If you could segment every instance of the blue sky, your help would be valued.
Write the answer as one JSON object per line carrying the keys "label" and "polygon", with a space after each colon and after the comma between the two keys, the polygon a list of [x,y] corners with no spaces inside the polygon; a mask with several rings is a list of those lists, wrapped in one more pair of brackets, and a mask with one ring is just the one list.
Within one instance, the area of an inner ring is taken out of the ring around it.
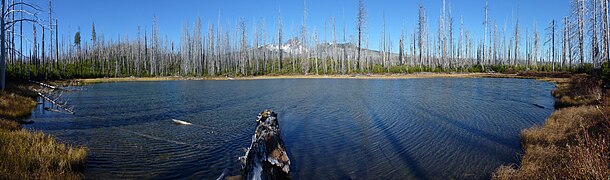
{"label": "blue sky", "polygon": [[[303,17],[303,0],[202,0],[198,1],[176,0],[73,0],[54,0],[55,16],[59,19],[60,27],[60,36],[75,33],[80,26],[83,40],[88,40],[90,36],[91,24],[95,21],[96,28],[98,35],[103,33],[106,39],[123,37],[128,33],[130,38],[135,38],[138,25],[149,32],[152,28],[153,15],[157,15],[160,32],[162,36],[178,42],[183,25],[188,20],[191,25],[201,16],[205,29],[208,23],[216,24],[219,13],[223,27],[230,21],[232,28],[241,17],[245,18],[249,25],[247,29],[252,30],[252,24],[255,19],[258,24],[262,18],[266,19],[269,35],[276,33],[278,9],[281,9],[285,33],[291,33],[291,25],[297,28],[301,25]],[[417,13],[417,7],[420,2],[426,7],[429,16],[431,33],[436,34],[437,24],[442,5],[442,0],[427,1],[413,0],[364,0],[368,13],[368,32],[370,39],[370,46],[373,50],[378,48],[382,23],[382,17],[385,13],[387,33],[392,37],[395,50],[402,27],[403,22],[408,33],[413,32]],[[501,31],[506,21],[509,32],[513,32],[516,17],[520,17],[521,32],[525,32],[525,28],[532,28],[535,21],[538,25],[538,31],[543,31],[552,19],[559,21],[569,12],[569,2],[565,0],[489,0],[490,19],[496,20]],[[323,40],[324,24],[331,16],[336,18],[338,35],[342,36],[342,26],[345,21],[348,36],[355,34],[355,28],[357,5],[357,0],[307,0],[308,18],[308,31],[312,32],[315,27]],[[459,18],[463,15],[465,27],[473,33],[482,35],[483,25],[485,0],[447,0],[447,9],[452,8],[456,35],[459,33]],[[46,2],[42,1],[39,6],[46,7]]]}

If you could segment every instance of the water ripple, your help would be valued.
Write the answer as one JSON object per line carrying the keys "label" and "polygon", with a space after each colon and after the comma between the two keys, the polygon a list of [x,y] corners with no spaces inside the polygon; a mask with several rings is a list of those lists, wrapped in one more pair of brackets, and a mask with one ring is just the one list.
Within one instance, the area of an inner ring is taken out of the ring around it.
{"label": "water ripple", "polygon": [[[542,81],[513,79],[438,79],[383,80],[305,79],[238,81],[186,81],[134,82],[99,84],[89,86],[86,91],[66,93],[79,112],[75,117],[36,110],[31,118],[36,122],[26,128],[45,131],[58,137],[61,141],[87,146],[90,151],[85,177],[108,179],[124,178],[131,179],[213,179],[224,172],[237,175],[240,171],[238,159],[244,152],[242,148],[248,147],[255,124],[254,119],[259,110],[272,107],[279,115],[283,136],[292,162],[291,169],[296,179],[487,179],[494,168],[502,164],[517,162],[516,155],[520,154],[519,133],[521,129],[540,123],[553,111],[553,100],[549,93],[553,85]],[[178,119],[190,122],[193,126],[176,126],[170,119]]]}

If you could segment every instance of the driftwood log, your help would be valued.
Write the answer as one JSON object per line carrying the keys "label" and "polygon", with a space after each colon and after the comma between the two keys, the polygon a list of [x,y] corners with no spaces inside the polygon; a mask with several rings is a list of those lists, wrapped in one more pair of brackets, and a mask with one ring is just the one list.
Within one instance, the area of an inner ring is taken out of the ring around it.
{"label": "driftwood log", "polygon": [[290,179],[290,163],[283,140],[280,133],[280,130],[276,113],[271,110],[265,110],[257,115],[257,127],[250,146],[247,150],[245,156],[240,157],[242,168],[242,179]]}

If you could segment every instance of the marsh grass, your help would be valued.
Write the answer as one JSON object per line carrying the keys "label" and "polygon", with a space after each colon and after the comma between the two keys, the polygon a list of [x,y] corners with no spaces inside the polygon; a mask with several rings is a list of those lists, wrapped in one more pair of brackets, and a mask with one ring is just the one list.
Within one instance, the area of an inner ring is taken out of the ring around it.
{"label": "marsh grass", "polygon": [[31,178],[38,179],[79,179],[83,176],[78,172],[83,170],[86,160],[87,152],[85,148],[81,147],[74,147],[59,143],[52,136],[46,135],[41,132],[32,132],[23,129],[15,131],[0,130],[0,179],[27,179]]}
{"label": "marsh grass", "polygon": [[1,119],[0,120],[0,129],[5,130],[11,131],[15,131],[21,129],[20,124],[18,122],[9,120]]}
{"label": "marsh grass", "polygon": [[579,107],[571,107],[559,110],[553,113],[547,120],[542,127],[538,126],[523,130],[521,134],[522,144],[550,144],[559,145],[566,144],[568,140],[574,140],[570,137],[574,137],[580,133],[580,128],[588,129],[602,121],[605,121],[602,115],[596,107],[592,106],[583,106]]}
{"label": "marsh grass", "polygon": [[[610,179],[610,173],[610,90],[603,93],[600,82],[580,75],[572,78],[568,84],[558,84],[558,89],[553,92],[557,102],[564,103],[565,107],[555,111],[542,126],[536,126],[522,131],[521,136],[524,153],[519,166],[514,164],[499,167],[493,175],[493,179]],[[569,100],[574,102],[565,103]]]}
{"label": "marsh grass", "polygon": [[31,132],[21,128],[18,121],[31,115],[31,111],[36,105],[35,98],[36,94],[32,89],[33,87],[26,84],[9,84],[5,91],[0,93],[0,179],[82,179],[81,173],[85,166],[86,161],[87,151],[84,147],[73,147],[59,142],[53,137],[40,132]]}
{"label": "marsh grass", "polygon": [[609,125],[609,119],[603,117],[602,113],[596,107],[590,106],[585,106],[581,107],[572,107],[559,110],[552,115],[542,127],[535,127],[522,131],[522,143],[525,151],[520,166],[513,165],[503,166],[497,169],[493,176],[496,179],[606,179],[610,177],[610,148],[608,140],[610,140]]}
{"label": "marsh grass", "polygon": [[582,74],[580,75],[574,75],[568,83],[561,83],[557,85],[557,89],[552,91],[552,95],[557,99],[555,105],[556,108],[562,108],[574,106],[591,105],[597,103],[601,100],[602,92],[602,81],[597,78]]}
{"label": "marsh grass", "polygon": [[0,92],[0,109],[3,111],[0,111],[0,118],[11,119],[19,119],[24,118],[30,115],[32,108],[36,107],[36,102],[30,98],[22,96],[21,95],[9,92]]}

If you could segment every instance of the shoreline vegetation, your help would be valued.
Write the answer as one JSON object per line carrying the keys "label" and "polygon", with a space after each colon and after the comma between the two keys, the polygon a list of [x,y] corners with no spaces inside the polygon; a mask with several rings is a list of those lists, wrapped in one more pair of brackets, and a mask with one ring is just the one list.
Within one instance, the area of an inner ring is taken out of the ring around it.
{"label": "shoreline vegetation", "polygon": [[[524,152],[520,160],[520,165],[505,165],[498,168],[493,174],[493,179],[610,179],[610,90],[603,86],[603,78],[582,74],[571,76],[569,81],[556,83],[556,89],[551,92],[556,101],[555,105],[556,109],[543,125],[538,125],[521,131],[521,141]],[[606,84],[608,79],[605,77]]]}
{"label": "shoreline vegetation", "polygon": [[32,111],[37,105],[36,99],[37,95],[34,90],[35,86],[24,83],[10,83],[4,91],[0,93],[0,179],[83,179],[82,171],[85,167],[87,152],[86,147],[78,147],[65,144],[58,141],[53,136],[38,132],[27,130],[21,127],[22,120],[30,116]]}
{"label": "shoreline vegetation", "polygon": [[83,85],[99,83],[127,82],[148,81],[161,81],[184,80],[259,80],[282,79],[407,79],[430,78],[509,78],[532,79],[542,80],[556,83],[559,82],[567,82],[572,74],[568,73],[520,73],[514,74],[492,73],[433,73],[423,72],[425,73],[403,74],[367,74],[337,75],[305,75],[299,74],[277,75],[249,76],[233,77],[229,76],[219,77],[188,77],[176,76],[154,77],[121,77],[99,78],[91,78],[55,81],[51,83],[60,85],[69,82],[75,82],[71,84]]}

